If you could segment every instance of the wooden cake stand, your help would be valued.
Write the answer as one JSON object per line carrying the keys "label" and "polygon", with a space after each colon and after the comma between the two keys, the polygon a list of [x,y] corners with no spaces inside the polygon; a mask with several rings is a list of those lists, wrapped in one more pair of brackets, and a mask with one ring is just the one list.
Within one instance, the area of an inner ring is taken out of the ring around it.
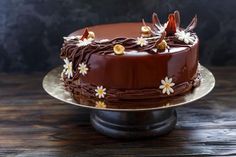
{"label": "wooden cake stand", "polygon": [[60,74],[62,70],[62,67],[55,68],[46,75],[43,80],[43,87],[48,94],[55,98],[67,103],[90,109],[90,115],[91,123],[96,130],[105,135],[115,138],[125,138],[132,139],[148,137],[153,136],[158,136],[166,134],[173,130],[177,121],[177,115],[175,109],[177,107],[186,104],[188,104],[201,98],[208,94],[214,87],[215,81],[213,74],[209,70],[202,66],[201,65],[200,70],[202,80],[200,86],[196,88],[184,95],[176,96],[172,98],[165,99],[153,100],[143,102],[141,101],[137,101],[117,103],[113,103],[98,101],[91,99],[85,98],[81,96],[75,100],[71,94],[64,89],[63,83],[60,79]]}

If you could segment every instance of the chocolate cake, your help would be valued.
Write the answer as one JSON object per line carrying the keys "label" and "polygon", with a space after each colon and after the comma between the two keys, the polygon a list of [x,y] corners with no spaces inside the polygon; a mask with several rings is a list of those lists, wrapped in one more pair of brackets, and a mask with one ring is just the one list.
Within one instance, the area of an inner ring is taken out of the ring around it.
{"label": "chocolate cake", "polygon": [[161,24],[157,15],[154,13],[152,17],[152,23],[146,23],[145,21],[134,23],[119,23],[99,25],[84,28],[74,32],[67,37],[64,37],[64,41],[60,56],[65,62],[61,76],[67,90],[71,92],[74,96],[82,95],[87,97],[111,101],[133,100],[146,99],[155,99],[164,98],[186,93],[193,88],[199,85],[200,81],[200,75],[198,71],[198,61],[199,41],[197,35],[193,31],[197,23],[197,17],[195,16],[186,28],[180,27],[180,20],[179,11],[169,14],[166,24]]}

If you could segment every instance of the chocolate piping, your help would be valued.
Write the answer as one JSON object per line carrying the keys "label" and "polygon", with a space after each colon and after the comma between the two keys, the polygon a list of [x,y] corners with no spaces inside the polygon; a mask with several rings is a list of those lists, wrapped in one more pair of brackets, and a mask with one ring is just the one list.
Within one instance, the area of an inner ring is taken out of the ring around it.
{"label": "chocolate piping", "polygon": [[[111,101],[125,100],[134,99],[142,99],[159,98],[168,97],[178,95],[185,93],[191,89],[191,88],[196,87],[200,85],[201,74],[198,71],[197,73],[194,77],[194,78],[187,82],[185,82],[175,85],[173,88],[175,92],[170,94],[171,95],[163,95],[161,90],[157,87],[158,88],[139,89],[141,90],[136,89],[132,90],[120,89],[107,89],[107,91],[106,100]],[[69,81],[65,80],[65,86],[67,90],[75,95],[79,95],[81,94],[86,96],[90,98],[95,98],[95,92],[96,86],[91,84],[86,83],[76,84],[69,80]]]}

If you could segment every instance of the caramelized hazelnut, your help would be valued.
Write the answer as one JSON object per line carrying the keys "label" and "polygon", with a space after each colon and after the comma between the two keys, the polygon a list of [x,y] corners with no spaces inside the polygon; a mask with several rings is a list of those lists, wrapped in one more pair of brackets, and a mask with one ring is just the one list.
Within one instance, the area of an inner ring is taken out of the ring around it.
{"label": "caramelized hazelnut", "polygon": [[86,38],[90,39],[88,38],[95,39],[95,33],[91,31],[88,32],[88,37]]}
{"label": "caramelized hazelnut", "polygon": [[166,41],[164,40],[162,40],[161,43],[160,43],[157,45],[156,46],[158,51],[162,52],[165,51],[165,50],[168,46]]}
{"label": "caramelized hazelnut", "polygon": [[144,37],[150,37],[152,35],[151,32],[151,28],[148,26],[142,26],[141,29],[141,36]]}
{"label": "caramelized hazelnut", "polygon": [[123,55],[124,53],[125,47],[124,46],[120,44],[116,44],[115,46],[114,44],[113,50],[116,55]]}

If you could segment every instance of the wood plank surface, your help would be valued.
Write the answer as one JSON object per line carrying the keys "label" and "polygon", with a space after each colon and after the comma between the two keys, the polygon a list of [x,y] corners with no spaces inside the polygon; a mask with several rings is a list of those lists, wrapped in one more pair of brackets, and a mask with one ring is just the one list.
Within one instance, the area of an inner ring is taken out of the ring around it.
{"label": "wood plank surface", "polygon": [[236,67],[221,68],[213,67],[209,69],[214,73],[216,80],[216,86],[210,94],[200,100],[188,105],[177,108],[178,120],[175,130],[166,136],[148,139],[131,141],[117,140],[106,137],[98,133],[90,126],[88,110],[64,103],[51,97],[44,92],[41,85],[44,73],[30,74],[0,74],[0,156],[15,156],[19,157],[36,156],[48,156],[52,157],[61,156],[80,156],[91,157],[95,156],[108,157],[116,157],[121,156],[125,157],[142,156],[236,156]]}

